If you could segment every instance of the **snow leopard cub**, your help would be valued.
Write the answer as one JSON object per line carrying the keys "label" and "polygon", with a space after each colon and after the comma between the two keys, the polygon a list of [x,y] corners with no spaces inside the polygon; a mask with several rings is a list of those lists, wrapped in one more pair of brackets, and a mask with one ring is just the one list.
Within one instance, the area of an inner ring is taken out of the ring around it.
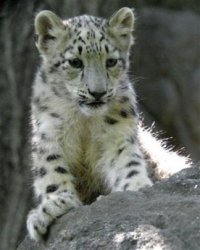
{"label": "snow leopard cub", "polygon": [[134,15],[132,10],[126,7],[119,10],[108,20],[86,15],[76,17],[63,21],[51,11],[42,11],[35,17],[35,27],[37,38],[36,45],[42,58],[42,63],[34,82],[32,99],[33,153],[34,190],[36,195],[41,201],[38,207],[30,212],[27,221],[27,226],[31,238],[38,241],[47,233],[47,229],[54,219],[70,210],[83,204],[89,204],[99,196],[110,192],[130,190],[135,191],[145,186],[152,185],[152,182],[148,176],[146,164],[138,137],[138,122],[135,92],[129,80],[127,73],[129,65],[129,51],[133,41],[132,33],[134,24]]}

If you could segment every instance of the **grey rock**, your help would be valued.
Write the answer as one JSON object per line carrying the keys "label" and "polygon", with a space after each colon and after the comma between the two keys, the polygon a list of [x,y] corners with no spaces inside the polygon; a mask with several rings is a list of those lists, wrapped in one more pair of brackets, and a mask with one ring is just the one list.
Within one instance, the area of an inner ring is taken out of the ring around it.
{"label": "grey rock", "polygon": [[199,160],[200,150],[200,130],[199,126],[200,122],[200,48],[200,16],[190,11],[174,11],[155,8],[143,8],[137,13],[136,42],[133,57],[135,63],[133,69],[134,75],[137,80],[136,87],[142,110],[145,114],[145,122],[151,124],[155,121],[158,128],[168,132],[164,137],[168,136],[176,138],[176,142],[179,147],[185,146],[187,151],[191,155],[193,159]]}
{"label": "grey rock", "polygon": [[193,168],[185,169],[166,180],[156,183],[153,187],[143,189],[138,192],[124,192],[114,193],[104,197],[90,205],[81,207],[68,213],[57,220],[51,228],[47,241],[39,244],[33,242],[27,236],[17,250],[40,250],[44,249],[55,250],[62,250],[66,249],[75,250],[100,249],[107,250],[111,249],[124,250],[152,250],[156,249],[163,250],[200,250],[200,167],[193,167]]}

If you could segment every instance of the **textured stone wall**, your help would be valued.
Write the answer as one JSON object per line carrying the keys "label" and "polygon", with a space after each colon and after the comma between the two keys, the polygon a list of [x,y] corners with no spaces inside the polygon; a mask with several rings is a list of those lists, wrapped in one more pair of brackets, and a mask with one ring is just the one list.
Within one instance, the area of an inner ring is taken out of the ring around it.
{"label": "textured stone wall", "polygon": [[193,159],[199,160],[200,150],[200,57],[200,16],[190,11],[178,11],[153,8],[143,8],[137,13],[138,17],[136,44],[133,55],[133,59],[135,64],[133,68],[133,73],[136,78],[136,87],[142,110],[144,111],[145,121],[149,124],[155,121],[155,126],[160,129],[168,132],[161,136],[168,137],[173,136],[175,144],[180,147],[184,146],[186,153],[191,154]]}

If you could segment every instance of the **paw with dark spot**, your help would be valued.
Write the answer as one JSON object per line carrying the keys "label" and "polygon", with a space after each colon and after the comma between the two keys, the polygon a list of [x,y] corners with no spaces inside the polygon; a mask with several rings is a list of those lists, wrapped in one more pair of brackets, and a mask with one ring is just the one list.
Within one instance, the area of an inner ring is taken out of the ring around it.
{"label": "paw with dark spot", "polygon": [[47,197],[43,199],[43,201],[38,208],[31,211],[28,216],[27,223],[27,228],[29,232],[31,238],[37,241],[42,241],[46,237],[47,237],[49,227],[55,219],[68,212],[73,208],[77,207],[81,205],[81,203],[78,198],[70,193],[63,192],[59,192],[59,194],[50,193]]}

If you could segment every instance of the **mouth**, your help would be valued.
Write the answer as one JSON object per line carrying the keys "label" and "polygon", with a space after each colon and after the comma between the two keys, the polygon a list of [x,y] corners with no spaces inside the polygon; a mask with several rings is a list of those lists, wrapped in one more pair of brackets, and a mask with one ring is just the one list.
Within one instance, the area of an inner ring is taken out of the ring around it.
{"label": "mouth", "polygon": [[99,101],[96,101],[88,103],[86,105],[93,108],[98,108],[105,104],[105,102]]}
{"label": "mouth", "polygon": [[98,108],[104,105],[106,103],[102,101],[93,101],[91,102],[79,101],[79,105],[82,106],[84,105],[89,107],[92,108]]}

